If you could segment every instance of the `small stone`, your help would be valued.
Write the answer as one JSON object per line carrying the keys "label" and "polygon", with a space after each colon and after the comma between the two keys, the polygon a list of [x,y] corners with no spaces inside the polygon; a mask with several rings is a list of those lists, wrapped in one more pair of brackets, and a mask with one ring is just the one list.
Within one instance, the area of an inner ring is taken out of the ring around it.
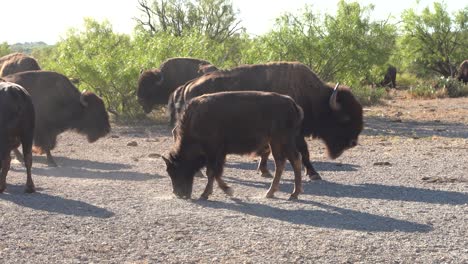
{"label": "small stone", "polygon": [[127,142],[127,146],[131,146],[135,147],[138,146],[137,142],[136,141],[132,141],[128,143]]}
{"label": "small stone", "polygon": [[391,166],[393,165],[389,162],[385,161],[383,162],[374,162],[373,165],[376,166]]}
{"label": "small stone", "polygon": [[148,157],[151,158],[159,158],[162,156],[160,154],[156,153],[152,153],[148,154]]}

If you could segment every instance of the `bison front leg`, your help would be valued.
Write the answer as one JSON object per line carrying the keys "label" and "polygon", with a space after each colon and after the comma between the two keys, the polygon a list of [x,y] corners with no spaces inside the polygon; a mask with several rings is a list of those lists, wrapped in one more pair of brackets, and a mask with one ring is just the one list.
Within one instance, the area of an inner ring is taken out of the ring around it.
{"label": "bison front leg", "polygon": [[209,195],[211,195],[213,191],[213,183],[215,179],[220,187],[226,194],[231,195],[232,195],[232,191],[231,189],[221,178],[223,172],[223,168],[225,159],[225,155],[219,154],[218,152],[217,158],[207,162],[207,171],[206,173],[208,178],[208,182],[204,191],[202,195],[201,194],[201,199],[208,199]]}
{"label": "bison front leg", "polygon": [[269,171],[267,167],[268,158],[270,154],[270,150],[268,145],[264,150],[261,155],[261,159],[259,162],[257,170],[258,170],[262,173],[261,176],[265,178],[271,178],[273,177],[271,173]]}
{"label": "bison front leg", "polygon": [[204,191],[201,196],[200,199],[207,200],[212,193],[213,191],[214,175],[211,169],[207,169],[207,175],[208,181]]}
{"label": "bison front leg", "polygon": [[1,161],[1,165],[0,182],[0,193],[1,193],[5,190],[6,186],[6,177],[8,172],[10,168],[11,159],[10,154],[9,154],[5,156],[5,158]]}
{"label": "bison front leg", "polygon": [[[27,173],[27,178],[25,192],[28,193],[34,193],[35,191],[35,187],[33,182],[31,173],[32,163],[32,153],[30,152],[24,155],[25,165]],[[25,153],[25,151],[22,152]]]}
{"label": "bison front leg", "polygon": [[300,136],[296,138],[296,145],[302,157],[302,163],[306,169],[306,175],[310,177],[308,178],[311,180],[320,180],[322,179],[318,172],[315,170],[310,160],[309,152],[307,144],[304,138],[305,137]]}

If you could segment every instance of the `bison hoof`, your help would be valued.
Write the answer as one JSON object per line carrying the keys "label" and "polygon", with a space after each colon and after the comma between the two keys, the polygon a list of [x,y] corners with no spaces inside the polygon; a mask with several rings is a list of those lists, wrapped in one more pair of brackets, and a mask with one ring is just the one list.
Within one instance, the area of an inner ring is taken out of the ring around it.
{"label": "bison hoof", "polygon": [[316,180],[322,180],[321,176],[316,172],[314,173],[309,174],[309,180],[313,181]]}
{"label": "bison hoof", "polygon": [[34,186],[27,186],[25,189],[25,193],[34,193],[36,191]]}
{"label": "bison hoof", "polygon": [[202,194],[199,199],[202,200],[208,200],[209,196],[208,198],[208,195]]}
{"label": "bison hoof", "polygon": [[298,194],[291,194],[288,200],[291,200],[289,201],[294,200],[298,200]]}
{"label": "bison hoof", "polygon": [[229,196],[233,196],[234,191],[233,190],[231,187],[228,187],[223,190],[225,194]]}
{"label": "bison hoof", "polygon": [[265,172],[263,173],[262,173],[261,177],[266,178],[273,178],[273,175],[269,172]]}
{"label": "bison hoof", "polygon": [[0,188],[0,193],[4,193],[2,192],[6,189],[4,188]]}
{"label": "bison hoof", "polygon": [[268,198],[274,198],[274,192],[270,192],[270,191],[266,193],[265,197]]}

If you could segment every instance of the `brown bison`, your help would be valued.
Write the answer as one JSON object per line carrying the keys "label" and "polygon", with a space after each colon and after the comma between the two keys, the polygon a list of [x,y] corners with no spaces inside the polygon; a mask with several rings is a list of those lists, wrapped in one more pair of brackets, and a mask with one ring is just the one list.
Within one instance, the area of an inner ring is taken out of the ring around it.
{"label": "brown bison", "polygon": [[[310,179],[321,179],[309,160],[309,152],[304,136],[309,136],[322,139],[327,147],[329,155],[333,159],[339,157],[344,151],[357,145],[358,137],[363,128],[363,114],[362,107],[348,88],[333,89],[322,81],[306,66],[297,62],[279,62],[265,64],[241,66],[227,71],[217,71],[206,74],[185,84],[178,93],[179,97],[167,106],[171,116],[176,116],[183,112],[185,106],[191,99],[204,94],[226,91],[237,91],[246,90],[269,91],[287,95],[293,98],[304,111],[304,119],[301,130],[302,137],[298,137],[296,144],[302,156],[302,160]],[[266,153],[259,164],[259,169],[264,176],[270,176],[266,166],[268,153]],[[239,127],[246,128],[243,123],[237,123]]]}
{"label": "brown bison", "polygon": [[6,177],[10,167],[11,157],[10,152],[21,144],[23,149],[25,163],[27,176],[26,187],[25,192],[32,193],[35,189],[31,174],[32,160],[32,149],[34,129],[34,122],[35,114],[33,105],[29,93],[19,85],[7,82],[0,82],[0,194],[6,189]]}
{"label": "brown bison", "polygon": [[397,69],[393,66],[389,66],[384,77],[384,80],[379,84],[382,86],[389,86],[392,88],[396,88],[396,81]]}
{"label": "brown bison", "polygon": [[468,60],[466,60],[462,62],[459,67],[458,72],[457,78],[459,81],[463,81],[464,84],[468,83]]}
{"label": "brown bison", "polygon": [[5,76],[7,75],[25,71],[40,70],[40,68],[37,62],[34,58],[21,53],[13,53],[0,58],[0,76]]}
{"label": "brown bison", "polygon": [[302,191],[301,180],[301,168],[300,157],[295,144],[296,138],[299,134],[303,115],[302,109],[288,96],[265,92],[251,91],[243,92],[223,92],[205,95],[195,98],[189,103],[175,130],[176,136],[175,148],[170,152],[169,157],[163,157],[167,167],[167,172],[171,178],[174,193],[181,198],[191,198],[194,174],[203,167],[207,167],[208,182],[201,198],[206,200],[213,191],[213,183],[215,179],[219,186],[226,194],[231,195],[233,191],[222,179],[223,168],[227,154],[239,154],[260,153],[269,145],[275,160],[275,176],[266,196],[271,198],[279,188],[279,181],[285,166],[286,158],[293,165],[295,177],[295,188],[290,197],[295,200]]}
{"label": "brown bison", "polygon": [[27,71],[3,77],[6,81],[16,83],[27,89],[30,94],[36,111],[35,126],[34,143],[40,150],[45,152],[47,156],[47,161],[50,166],[56,166],[50,151],[55,147],[57,136],[66,130],[74,130],[87,136],[89,142],[93,142],[109,133],[110,129],[109,117],[102,99],[92,92],[85,92],[81,93],[70,81],[68,78],[61,74],[49,71]]}
{"label": "brown bison", "polygon": [[167,104],[170,96],[175,89],[186,82],[202,75],[205,73],[217,70],[215,66],[206,61],[192,58],[172,58],[163,62],[159,68],[143,71],[139,77],[137,91],[138,100],[144,111],[147,113],[151,112],[154,106],[160,104]]}

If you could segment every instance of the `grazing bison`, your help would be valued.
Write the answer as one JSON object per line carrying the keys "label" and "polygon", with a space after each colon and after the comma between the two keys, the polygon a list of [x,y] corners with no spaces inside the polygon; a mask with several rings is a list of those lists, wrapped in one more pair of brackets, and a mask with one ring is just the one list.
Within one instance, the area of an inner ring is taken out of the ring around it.
{"label": "grazing bison", "polygon": [[213,191],[213,183],[215,179],[220,187],[228,195],[232,194],[232,190],[221,178],[225,159],[227,154],[239,154],[260,153],[264,151],[265,146],[269,146],[275,160],[275,176],[266,196],[273,197],[275,191],[279,190],[279,182],[287,158],[294,168],[295,180],[295,186],[290,198],[295,199],[302,192],[300,156],[295,145],[295,138],[299,135],[303,114],[302,110],[290,97],[273,93],[252,91],[244,92],[223,92],[201,96],[192,100],[188,105],[175,130],[176,136],[175,148],[170,153],[168,158],[163,157],[167,167],[167,172],[171,178],[174,192],[179,198],[191,198],[194,174],[203,167],[207,167],[208,182],[201,198],[206,200]]}
{"label": "grazing bison", "polygon": [[178,87],[188,81],[203,75],[204,73],[216,70],[216,67],[206,61],[190,58],[174,58],[164,61],[158,69],[154,69],[143,71],[139,77],[137,91],[138,101],[146,113],[151,112],[154,106],[158,104],[167,104],[169,98],[172,92]]}
{"label": "grazing bison", "polygon": [[396,79],[397,69],[393,66],[389,66],[384,77],[384,80],[379,84],[382,86],[389,86],[392,88],[396,88]]}
{"label": "grazing bison", "polygon": [[7,75],[25,71],[40,70],[40,68],[37,62],[34,58],[21,53],[13,53],[0,58],[0,76],[5,76]]}
{"label": "grazing bison", "polygon": [[81,93],[70,81],[68,78],[61,74],[49,71],[27,71],[3,77],[6,81],[17,83],[27,89],[31,96],[36,111],[35,126],[34,143],[40,150],[45,152],[47,156],[47,161],[50,166],[56,166],[50,151],[55,147],[57,136],[66,130],[75,130],[79,133],[87,136],[89,142],[93,142],[106,135],[110,130],[109,118],[103,102],[98,96],[91,92],[85,92]]}
{"label": "grazing bison", "polygon": [[6,189],[6,177],[10,167],[11,158],[10,154],[11,150],[16,149],[21,143],[23,150],[27,175],[26,192],[31,193],[35,191],[34,183],[31,176],[32,158],[32,148],[34,128],[34,122],[35,114],[33,105],[29,93],[19,85],[7,82],[0,82],[0,194]]}
{"label": "grazing bison", "polygon": [[[321,179],[309,160],[309,152],[304,136],[310,136],[321,139],[325,142],[330,157],[334,159],[340,156],[344,151],[357,145],[358,137],[363,128],[363,120],[362,107],[348,88],[333,89],[322,81],[306,66],[297,62],[280,62],[264,64],[242,66],[226,71],[218,71],[206,74],[185,84],[179,92],[179,97],[168,105],[171,116],[180,115],[184,109],[184,105],[194,98],[203,94],[213,93],[223,91],[235,91],[248,90],[269,91],[291,96],[304,111],[304,119],[301,130],[302,137],[298,137],[296,144],[302,155],[302,160],[310,179]],[[263,176],[267,177],[271,175],[266,168],[268,153],[264,153],[258,167]],[[236,125],[245,128],[242,122]]]}
{"label": "grazing bison", "polygon": [[468,60],[464,60],[460,65],[458,70],[458,74],[457,78],[459,81],[463,81],[464,84],[468,83]]}

